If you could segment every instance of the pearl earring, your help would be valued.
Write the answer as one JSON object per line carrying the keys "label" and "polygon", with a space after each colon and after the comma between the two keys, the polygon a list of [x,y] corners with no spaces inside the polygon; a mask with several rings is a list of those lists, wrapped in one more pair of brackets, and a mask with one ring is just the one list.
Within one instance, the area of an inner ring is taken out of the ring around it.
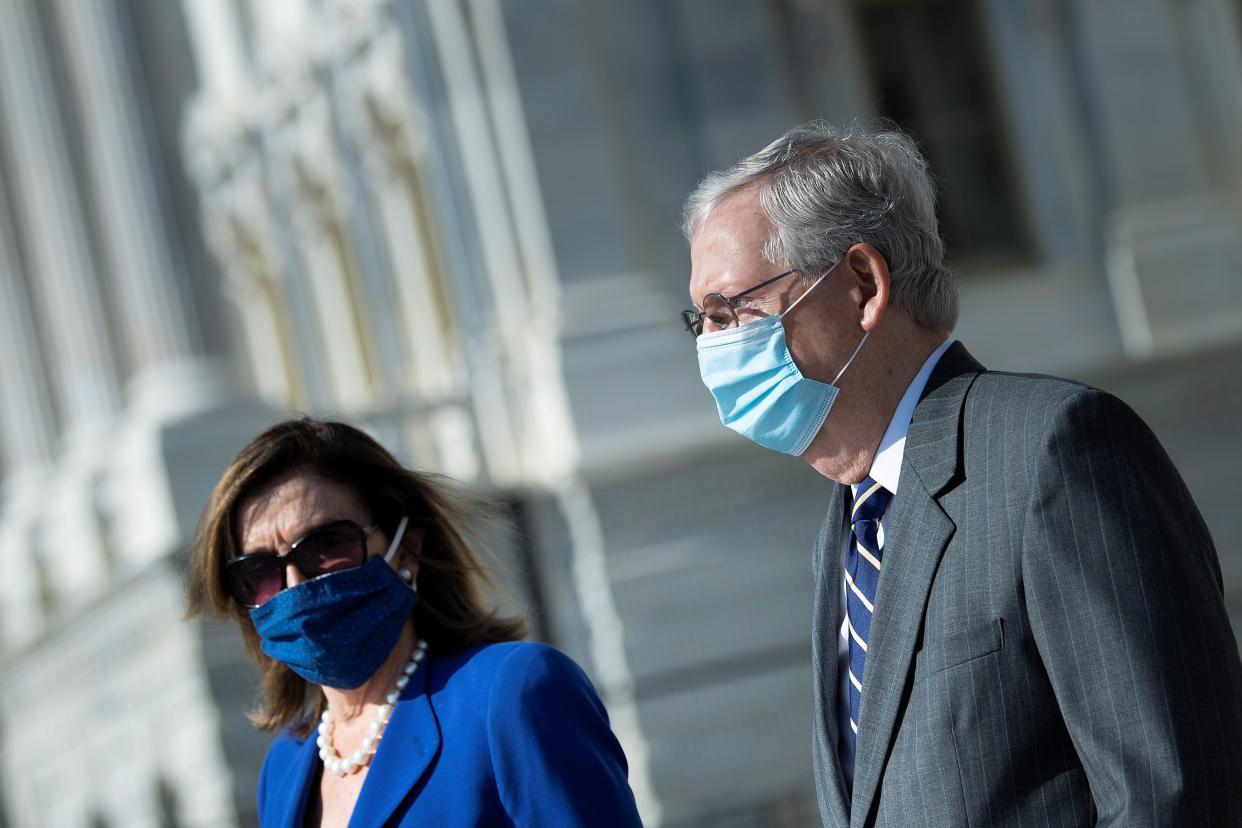
{"label": "pearl earring", "polygon": [[407,584],[413,584],[414,576],[411,570],[407,568],[402,568],[398,574]]}

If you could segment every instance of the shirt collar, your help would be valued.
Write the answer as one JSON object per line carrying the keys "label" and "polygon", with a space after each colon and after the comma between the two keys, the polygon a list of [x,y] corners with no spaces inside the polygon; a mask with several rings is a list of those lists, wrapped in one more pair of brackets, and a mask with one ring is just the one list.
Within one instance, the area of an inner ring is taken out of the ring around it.
{"label": "shirt collar", "polygon": [[[916,406],[936,364],[954,340],[946,339],[928,357],[907,388],[897,407],[881,440],[868,476],[895,495],[899,482],[907,432]],[[853,488],[854,495],[858,496],[858,483]]]}

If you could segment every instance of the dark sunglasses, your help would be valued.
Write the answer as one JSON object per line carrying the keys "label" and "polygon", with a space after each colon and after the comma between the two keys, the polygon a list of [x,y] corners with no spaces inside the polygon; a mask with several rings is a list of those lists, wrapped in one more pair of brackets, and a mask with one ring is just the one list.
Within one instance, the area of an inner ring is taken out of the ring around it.
{"label": "dark sunglasses", "polygon": [[288,564],[293,564],[305,578],[313,578],[362,566],[366,559],[366,538],[378,528],[376,524],[364,528],[351,520],[341,520],[317,527],[293,542],[285,555],[264,551],[240,556],[228,562],[224,568],[225,585],[231,597],[244,607],[252,609],[260,606],[287,587],[286,576]]}

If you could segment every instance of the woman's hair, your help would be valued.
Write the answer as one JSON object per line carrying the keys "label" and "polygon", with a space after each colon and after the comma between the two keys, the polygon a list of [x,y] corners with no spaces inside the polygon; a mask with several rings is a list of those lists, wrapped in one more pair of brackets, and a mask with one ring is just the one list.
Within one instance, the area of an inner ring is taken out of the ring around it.
{"label": "woman's hair", "polygon": [[869,243],[885,257],[891,276],[891,305],[903,309],[924,326],[945,331],[953,329],[959,312],[956,283],[947,267],[935,210],[935,187],[926,162],[913,139],[898,130],[855,125],[844,130],[820,121],[793,128],[763,149],[703,179],[684,205],[682,230],[690,242],[712,210],[729,196],[753,185],[760,187],[761,204],[774,229],[764,248],[765,257],[775,265],[802,268],[811,279],[837,264],[853,244]]}
{"label": "woman's hair", "polygon": [[402,515],[411,518],[407,534],[423,530],[418,573],[418,599],[413,614],[418,635],[435,648],[453,652],[483,642],[518,640],[526,634],[523,620],[500,617],[485,599],[485,587],[494,592],[497,585],[483,564],[481,554],[491,558],[482,542],[481,527],[496,525],[497,517],[455,491],[444,477],[404,469],[392,455],[364,432],[343,423],[304,418],[281,422],[263,431],[237,455],[219,480],[202,515],[191,551],[187,587],[188,617],[232,617],[239,623],[249,656],[258,665],[263,701],[250,718],[256,726],[269,731],[292,727],[299,736],[307,734],[323,710],[324,700],[316,688],[282,663],[263,654],[248,611],[232,599],[224,584],[225,563],[241,554],[239,508],[244,501],[293,472],[304,471],[345,486],[371,511],[373,520],[391,537]]}

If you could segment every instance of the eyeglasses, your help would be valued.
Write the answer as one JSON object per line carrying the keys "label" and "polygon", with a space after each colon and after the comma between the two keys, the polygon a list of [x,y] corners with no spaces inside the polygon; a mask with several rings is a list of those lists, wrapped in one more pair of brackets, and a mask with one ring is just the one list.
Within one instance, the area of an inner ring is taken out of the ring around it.
{"label": "eyeglasses", "polygon": [[341,520],[315,528],[291,544],[286,555],[265,551],[240,556],[228,562],[224,568],[225,585],[232,598],[244,607],[252,609],[262,605],[287,587],[286,576],[288,564],[293,564],[306,579],[363,566],[366,560],[366,540],[379,526],[373,525],[364,528],[351,520]]}
{"label": "eyeglasses", "polygon": [[736,312],[737,305],[741,299],[783,278],[795,273],[801,273],[801,269],[792,269],[773,277],[731,297],[727,297],[719,293],[707,293],[703,299],[703,310],[687,309],[680,313],[687,330],[694,339],[702,334],[705,322],[710,322],[718,331],[737,326],[739,322]]}

